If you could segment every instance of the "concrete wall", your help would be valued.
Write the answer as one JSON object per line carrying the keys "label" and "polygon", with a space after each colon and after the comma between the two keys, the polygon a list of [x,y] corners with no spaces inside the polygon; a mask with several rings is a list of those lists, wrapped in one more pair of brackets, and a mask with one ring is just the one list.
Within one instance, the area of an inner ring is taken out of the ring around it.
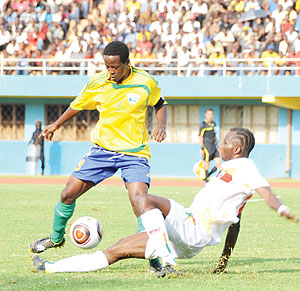
{"label": "concrete wall", "polygon": [[[171,176],[194,177],[192,169],[194,164],[200,160],[199,147],[197,144],[186,144],[174,143],[168,144],[164,143],[160,144],[150,143],[152,153],[151,164],[151,172],[152,176]],[[88,152],[89,148],[92,144],[88,142],[50,142],[45,145],[46,168],[45,175],[69,175],[77,164],[82,158],[84,154]],[[257,145],[250,156],[256,163],[262,174],[267,178],[278,177],[286,177],[285,168],[285,145]],[[27,146],[25,142],[11,141],[0,141],[0,152],[5,154],[0,154],[0,174],[26,174],[26,164]],[[300,161],[299,157],[300,151],[300,145],[293,146],[292,159],[292,177],[300,178]]]}
{"label": "concrete wall", "polygon": [[[226,77],[218,76],[199,77],[195,76],[186,77],[166,76],[156,76],[164,96],[177,97],[183,96],[188,97],[231,97],[235,96],[242,97],[260,97],[264,95],[273,95],[279,97],[299,97],[300,87],[299,77],[295,76],[230,76]],[[60,76],[2,76],[0,79],[0,96],[29,96],[37,98],[42,97],[54,97],[62,98],[76,96],[89,80],[89,76],[69,76],[62,75]]]}

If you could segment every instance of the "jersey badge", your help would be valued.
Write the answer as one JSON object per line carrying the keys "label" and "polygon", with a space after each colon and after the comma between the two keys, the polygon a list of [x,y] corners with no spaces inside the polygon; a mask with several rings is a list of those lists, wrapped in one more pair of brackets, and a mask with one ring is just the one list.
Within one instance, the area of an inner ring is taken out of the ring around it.
{"label": "jersey badge", "polygon": [[141,96],[135,93],[128,93],[127,96],[129,102],[131,106],[133,106],[139,101],[140,97]]}

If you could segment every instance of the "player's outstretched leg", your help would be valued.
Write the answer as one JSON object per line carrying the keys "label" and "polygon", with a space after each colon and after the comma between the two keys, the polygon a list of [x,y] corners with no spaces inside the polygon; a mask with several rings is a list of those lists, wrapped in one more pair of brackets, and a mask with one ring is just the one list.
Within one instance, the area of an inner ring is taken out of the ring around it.
{"label": "player's outstretched leg", "polygon": [[74,212],[75,206],[75,200],[89,189],[95,185],[91,182],[87,181],[83,181],[71,176],[68,180],[66,186],[62,192],[61,197],[56,206],[54,212],[53,229],[51,235],[45,238],[40,239],[35,241],[29,245],[31,252],[36,253],[40,253],[50,248],[56,248],[61,247],[65,244],[65,239],[64,237],[66,225],[68,221],[72,216]]}
{"label": "player's outstretched leg", "polygon": [[120,260],[128,258],[145,258],[145,252],[148,239],[147,235],[144,231],[143,233],[139,233],[120,240],[120,241],[103,251],[98,251],[94,253],[88,254],[84,254],[70,257],[54,262],[42,260],[38,255],[33,255],[31,259],[34,270],[38,272],[52,273],[65,272],[86,272],[100,270]]}

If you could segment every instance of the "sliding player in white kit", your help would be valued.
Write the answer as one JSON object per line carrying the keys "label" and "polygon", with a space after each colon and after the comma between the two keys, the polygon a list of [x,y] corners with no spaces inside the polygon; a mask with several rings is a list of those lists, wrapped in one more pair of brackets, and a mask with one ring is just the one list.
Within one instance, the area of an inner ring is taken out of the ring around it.
{"label": "sliding player in white kit", "polygon": [[218,170],[216,177],[212,178],[196,196],[190,207],[186,208],[173,200],[151,195],[147,195],[140,201],[146,210],[141,216],[146,232],[135,234],[119,241],[103,251],[98,251],[92,254],[85,254],[71,257],[54,262],[43,261],[37,254],[32,259],[35,270],[49,273],[62,272],[85,272],[99,270],[122,259],[135,257],[140,258],[162,258],[163,267],[159,277],[184,274],[176,265],[175,258],[190,258],[200,253],[204,247],[220,243],[222,234],[230,225],[238,222],[238,217],[246,203],[251,197],[255,191],[265,199],[266,203],[280,215],[295,221],[298,219],[291,215],[287,206],[283,205],[272,192],[267,181],[261,176],[254,163],[248,156],[255,144],[254,136],[248,129],[240,128],[233,128],[228,133],[219,147],[220,154],[224,162]]}

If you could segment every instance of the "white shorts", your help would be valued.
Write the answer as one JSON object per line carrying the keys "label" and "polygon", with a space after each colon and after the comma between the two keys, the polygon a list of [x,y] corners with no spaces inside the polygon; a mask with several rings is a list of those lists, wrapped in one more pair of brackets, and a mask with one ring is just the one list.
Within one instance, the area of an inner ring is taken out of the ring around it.
{"label": "white shorts", "polygon": [[[165,220],[166,225],[170,242],[169,246],[173,254],[177,258],[190,258],[200,253],[206,243],[198,227],[196,227],[193,221],[192,217],[188,211],[188,209],[173,200],[169,199],[171,204],[170,211],[168,215]],[[147,243],[145,254],[145,258],[157,258],[158,256],[155,250],[154,245],[150,238]]]}

